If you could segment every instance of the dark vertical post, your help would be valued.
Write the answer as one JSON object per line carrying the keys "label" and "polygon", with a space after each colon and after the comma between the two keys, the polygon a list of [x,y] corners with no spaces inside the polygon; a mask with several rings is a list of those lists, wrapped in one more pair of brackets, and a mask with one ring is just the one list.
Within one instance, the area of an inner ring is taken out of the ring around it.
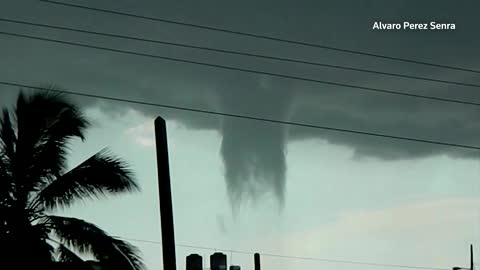
{"label": "dark vertical post", "polygon": [[474,269],[473,265],[474,267],[473,256],[473,246],[471,243],[470,248],[470,270],[473,270]]}
{"label": "dark vertical post", "polygon": [[259,253],[255,253],[254,256],[254,270],[259,270],[261,269],[260,260],[260,255]]}
{"label": "dark vertical post", "polygon": [[221,252],[216,252],[210,256],[210,269],[213,270],[228,270],[227,267],[227,258],[226,254],[220,253]]}
{"label": "dark vertical post", "polygon": [[158,116],[155,120],[155,131],[156,147],[157,161],[158,181],[159,193],[160,213],[161,229],[163,258],[163,270],[176,270],[176,260],[175,249],[174,230],[173,213],[169,166],[167,140],[166,123],[164,119]]}
{"label": "dark vertical post", "polygon": [[203,257],[197,254],[190,254],[190,255],[186,257],[186,270],[203,270]]}

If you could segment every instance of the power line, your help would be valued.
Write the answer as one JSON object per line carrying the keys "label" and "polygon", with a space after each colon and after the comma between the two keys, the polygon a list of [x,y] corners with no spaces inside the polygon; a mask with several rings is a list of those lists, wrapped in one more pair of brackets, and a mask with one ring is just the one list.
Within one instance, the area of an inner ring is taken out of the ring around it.
{"label": "power line", "polygon": [[353,71],[388,76],[418,80],[431,82],[448,84],[480,88],[479,84],[464,83],[462,82],[437,79],[403,74],[393,73],[367,69],[359,68],[315,62],[275,56],[230,50],[207,47],[166,41],[155,39],[150,39],[142,37],[138,37],[116,34],[94,31],[55,25],[50,24],[30,22],[4,18],[0,18],[1,21],[18,24],[40,27],[61,30],[107,37],[120,38],[130,40],[159,44],[207,51],[236,55],[252,57],[256,58],[308,65],[336,69]]}
{"label": "power line", "polygon": [[70,91],[39,87],[23,84],[8,82],[4,81],[0,81],[0,85],[5,85],[12,86],[35,89],[43,91],[47,91],[73,95],[122,102],[141,105],[151,106],[179,110],[220,116],[244,119],[256,121],[267,122],[286,125],[325,130],[362,135],[376,137],[387,138],[391,139],[416,142],[454,147],[476,150],[480,150],[480,146],[474,146],[429,140],[428,140],[377,133],[354,130],[330,127],[289,121],[285,121],[265,118],[236,114],[212,111],[171,105],[156,103],[126,99],[93,94],[88,94]]}
{"label": "power line", "polygon": [[378,93],[424,99],[466,105],[480,106],[480,103],[460,100],[437,97],[417,94],[400,92],[384,89],[369,87],[348,84],[302,77],[275,73],[265,71],[241,68],[233,66],[229,66],[196,61],[163,56],[132,51],[111,48],[61,40],[15,33],[0,31],[0,34],[43,41],[61,44],[87,48],[132,55],[177,62],[209,67],[227,70],[236,71],[253,74],[258,74],[281,78],[308,82],[342,87],[352,89],[374,92]]}
{"label": "power line", "polygon": [[[217,251],[219,250],[233,252],[231,253],[253,255],[254,253],[258,253],[262,255],[262,256],[271,257],[302,260],[311,261],[327,262],[332,263],[352,264],[361,265],[376,266],[396,268],[418,269],[431,270],[450,270],[450,269],[430,267],[416,266],[409,265],[387,264],[380,263],[366,262],[346,260],[340,260],[321,258],[310,257],[296,256],[284,255],[268,253],[247,251],[243,251],[228,249],[223,249],[210,247],[191,245],[180,244],[176,244],[176,246],[181,247],[199,249]],[[144,240],[131,238],[117,237],[124,240],[131,241],[146,243],[155,244],[159,244],[163,243],[160,241]]]}
{"label": "power line", "polygon": [[294,40],[271,36],[245,32],[232,30],[228,29],[184,22],[160,18],[117,11],[81,5],[50,0],[38,0],[41,2],[65,6],[87,10],[124,16],[140,19],[153,21],[201,29],[219,32],[250,37],[273,41],[279,42],[323,49],[347,53],[372,57],[396,61],[434,67],[474,73],[480,74],[480,70],[439,64],[421,61],[390,56],[342,48]]}

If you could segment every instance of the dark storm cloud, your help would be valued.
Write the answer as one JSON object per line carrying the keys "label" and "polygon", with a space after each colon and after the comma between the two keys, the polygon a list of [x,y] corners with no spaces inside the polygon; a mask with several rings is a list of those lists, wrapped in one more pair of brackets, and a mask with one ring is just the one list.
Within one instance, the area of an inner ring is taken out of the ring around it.
{"label": "dark storm cloud", "polygon": [[[1,79],[30,84],[53,82],[76,91],[181,106],[243,114],[284,120],[463,144],[480,145],[479,109],[471,106],[365,92],[357,90],[170,62],[1,36],[0,49],[2,57]],[[134,1],[110,1],[74,1],[100,7],[113,8],[130,12],[229,28],[402,57],[480,69],[478,50],[480,39],[476,34],[480,22],[476,13],[480,4],[475,2],[427,1],[418,2],[350,1],[219,1],[143,1],[141,5]],[[221,150],[224,163],[227,188],[233,202],[259,197],[266,192],[273,192],[282,203],[285,192],[285,146],[287,141],[316,138],[352,148],[358,157],[374,157],[388,160],[416,158],[444,154],[459,157],[474,157],[476,152],[456,148],[367,137],[356,135],[263,123],[147,107],[134,106],[150,115],[161,115],[180,121],[194,129],[212,129],[220,131],[223,136]],[[148,22],[44,4],[37,1],[9,1],[2,2],[1,16],[145,37],[219,48],[226,48],[307,60],[465,82],[480,82],[480,76],[464,73],[295,46]],[[480,102],[479,89],[311,67],[155,45],[46,30],[0,23],[1,29],[186,59],[250,68],[319,79],[449,98]],[[458,30],[451,32],[377,32],[370,29],[375,20],[386,21],[426,21],[455,22]],[[123,113],[124,104],[103,102],[103,109],[114,114]],[[89,99],[78,99],[87,104],[95,104]],[[1,87],[3,96],[7,88]]]}

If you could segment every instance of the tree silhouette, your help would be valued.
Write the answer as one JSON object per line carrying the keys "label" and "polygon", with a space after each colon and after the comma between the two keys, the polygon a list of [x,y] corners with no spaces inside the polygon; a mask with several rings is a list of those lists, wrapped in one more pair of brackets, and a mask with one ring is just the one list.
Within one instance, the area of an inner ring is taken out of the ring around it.
{"label": "tree silhouette", "polygon": [[[83,254],[92,256],[107,269],[138,270],[145,268],[138,251],[135,247],[126,242],[111,236],[93,224],[80,219],[53,215],[54,210],[60,207],[67,207],[78,201],[140,190],[132,173],[123,161],[113,156],[105,149],[92,156],[73,169],[68,170],[66,165],[69,143],[76,138],[84,139],[84,133],[90,124],[80,109],[61,94],[50,92],[36,92],[30,96],[20,92],[14,109],[4,108],[0,120],[0,249],[0,269],[32,269],[32,265],[37,269],[92,269],[91,264],[81,259]],[[65,268],[59,268],[59,265],[69,266]]]}

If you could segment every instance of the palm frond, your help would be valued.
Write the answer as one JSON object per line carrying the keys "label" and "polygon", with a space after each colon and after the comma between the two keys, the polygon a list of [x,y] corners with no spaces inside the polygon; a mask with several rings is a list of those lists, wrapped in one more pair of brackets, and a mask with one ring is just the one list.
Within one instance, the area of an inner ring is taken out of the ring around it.
{"label": "palm frond", "polygon": [[92,266],[88,262],[84,260],[74,252],[69,249],[64,245],[57,242],[58,241],[50,240],[57,243],[57,247],[55,252],[57,256],[57,261],[56,259],[54,270],[93,270]]}
{"label": "palm frond", "polygon": [[11,176],[9,172],[8,165],[6,165],[4,161],[0,155],[0,208],[5,207],[6,207],[12,203],[14,198],[14,180]]}
{"label": "palm frond", "polygon": [[57,248],[56,252],[58,256],[58,260],[59,262],[71,264],[76,265],[81,265],[88,266],[87,262],[85,261],[72,251],[64,245],[63,244],[59,244]]}
{"label": "palm frond", "polygon": [[[1,242],[3,247],[7,247],[2,249],[2,255],[6,255],[9,260],[18,267],[11,269],[28,269],[21,266],[22,265],[36,265],[39,269],[43,269],[53,263],[54,259],[53,255],[55,249],[40,237],[38,237],[38,228],[31,227],[30,229],[20,231],[16,227],[14,232],[6,235]],[[2,260],[2,267],[5,261]]]}
{"label": "palm frond", "polygon": [[111,156],[108,150],[102,150],[85,161],[70,171],[61,176],[39,192],[38,199],[44,206],[50,209],[60,206],[69,206],[76,200],[81,199],[96,198],[108,195],[126,192],[138,191],[139,187],[136,182],[131,171],[127,168],[127,164],[121,160]]}
{"label": "palm frond", "polygon": [[13,128],[8,110],[4,109],[3,114],[0,118],[0,207],[5,206],[12,198],[13,193],[14,183],[11,173],[11,166],[15,151],[16,140],[16,136]]}
{"label": "palm frond", "polygon": [[[65,95],[54,92],[35,92],[34,94],[26,96],[21,92],[17,100],[17,104],[15,112],[18,132],[25,136],[25,140],[34,139],[31,143],[35,144],[37,139],[49,131],[56,137],[66,136],[67,137],[77,137],[84,139],[84,133],[86,129],[90,124],[78,106],[71,102]],[[50,88],[55,91],[61,89],[54,87]],[[26,132],[31,136],[26,136]]]}
{"label": "palm frond", "polygon": [[15,132],[11,120],[9,111],[7,109],[3,109],[2,115],[0,119],[0,153],[5,160],[10,161],[12,160],[15,152],[16,138]]}
{"label": "palm frond", "polygon": [[[67,173],[66,161],[70,142],[75,138],[84,139],[86,129],[89,123],[80,109],[63,96],[54,91],[60,89],[51,86],[52,92],[35,92],[31,95],[19,94],[14,110],[4,109],[0,114],[0,240],[9,250],[4,252],[13,264],[17,264],[21,262],[27,264],[33,263],[43,269],[64,269],[91,269],[93,264],[83,261],[80,253],[87,253],[94,256],[102,266],[113,269],[124,270],[141,270],[145,269],[137,248],[124,241],[113,237],[94,225],[79,219],[45,215],[45,211],[60,206],[68,206],[79,200],[140,190],[133,175],[125,162],[113,156],[106,150],[102,150]],[[50,236],[56,236],[60,241],[57,251],[59,262],[55,262],[53,247],[49,243]],[[28,269],[22,265],[19,269]]]}
{"label": "palm frond", "polygon": [[110,236],[104,231],[93,224],[87,222],[79,219],[55,216],[49,216],[49,223],[54,230],[55,234],[61,242],[70,248],[77,250],[78,252],[92,255],[104,265],[116,267],[111,269],[127,270],[144,270],[145,268],[140,256],[138,249],[123,241]]}
{"label": "palm frond", "polygon": [[16,172],[23,180],[22,189],[32,191],[43,183],[50,174],[58,175],[65,167],[65,159],[67,146],[71,139],[77,137],[84,139],[84,133],[89,124],[83,114],[76,105],[70,102],[62,95],[56,93],[44,92],[37,92],[32,95],[26,96],[21,92],[17,100],[15,111],[17,135],[17,142],[15,151],[16,159]]}
{"label": "palm frond", "polygon": [[109,257],[106,264],[110,269],[122,269],[129,270],[140,269],[144,269],[145,267],[140,256],[140,251],[135,247],[127,242],[120,239],[114,238],[112,242],[115,249],[119,253],[112,253],[112,256]]}

